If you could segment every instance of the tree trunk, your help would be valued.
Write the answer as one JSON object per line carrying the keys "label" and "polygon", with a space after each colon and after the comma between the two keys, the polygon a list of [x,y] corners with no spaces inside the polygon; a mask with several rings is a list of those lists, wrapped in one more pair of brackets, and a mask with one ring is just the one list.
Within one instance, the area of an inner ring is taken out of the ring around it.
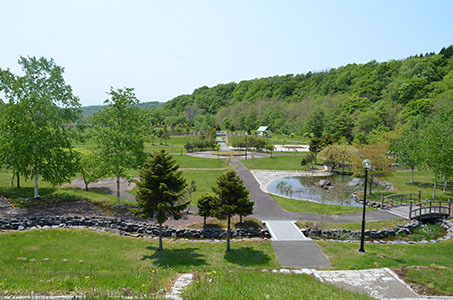
{"label": "tree trunk", "polygon": [[38,190],[38,168],[39,167],[35,166],[34,184],[34,199],[38,199],[40,198]]}
{"label": "tree trunk", "polygon": [[120,175],[119,168],[117,168],[116,176],[117,178],[117,206],[120,206]]}
{"label": "tree trunk", "polygon": [[414,182],[413,177],[414,179],[414,168],[416,167],[411,167],[411,184],[415,183]]}
{"label": "tree trunk", "polygon": [[371,180],[369,182],[369,195],[372,195],[372,188],[373,178],[371,178]]}
{"label": "tree trunk", "polygon": [[446,191],[447,186],[448,182],[448,180],[445,175],[444,180],[443,193],[447,192]]}
{"label": "tree trunk", "polygon": [[206,216],[202,217],[204,218],[204,226],[208,225],[206,223],[207,216],[206,218]]}
{"label": "tree trunk", "polygon": [[230,215],[228,215],[227,222],[227,237],[226,235],[227,241],[227,246],[226,250],[227,252],[230,251],[230,225],[231,219]]}
{"label": "tree trunk", "polygon": [[435,173],[434,184],[433,191],[433,195],[432,199],[435,199],[436,194],[437,182],[437,170]]}
{"label": "tree trunk", "polygon": [[15,173],[13,173],[11,181],[11,186],[13,189],[14,185],[15,177]]}
{"label": "tree trunk", "polygon": [[88,186],[86,176],[84,171],[82,167],[81,169],[84,183],[85,186],[85,190],[88,191]]}
{"label": "tree trunk", "polygon": [[159,246],[158,251],[163,251],[162,236],[162,225],[163,224],[159,223]]}
{"label": "tree trunk", "polygon": [[17,176],[17,189],[20,189],[20,175],[18,172],[16,176]]}
{"label": "tree trunk", "polygon": [[242,215],[240,215],[240,223],[242,223]]}

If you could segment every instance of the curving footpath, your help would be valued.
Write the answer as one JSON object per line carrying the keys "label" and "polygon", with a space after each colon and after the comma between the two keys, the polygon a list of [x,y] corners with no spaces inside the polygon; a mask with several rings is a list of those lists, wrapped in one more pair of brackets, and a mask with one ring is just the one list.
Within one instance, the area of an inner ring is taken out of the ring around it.
{"label": "curving footpath", "polygon": [[[346,223],[360,222],[363,218],[361,213],[333,216],[287,211],[281,208],[270,195],[262,191],[259,184],[251,172],[238,160],[233,160],[232,164],[237,167],[236,171],[243,181],[250,193],[251,200],[255,202],[254,210],[252,217],[259,219],[265,223],[272,236],[272,245],[279,261],[282,266],[286,267],[319,268],[329,268],[330,264],[327,258],[322,252],[315,242],[305,237],[297,228],[295,229],[294,220],[306,220],[323,222]],[[373,211],[367,213],[367,220],[386,220],[399,219],[402,218],[384,211]]]}

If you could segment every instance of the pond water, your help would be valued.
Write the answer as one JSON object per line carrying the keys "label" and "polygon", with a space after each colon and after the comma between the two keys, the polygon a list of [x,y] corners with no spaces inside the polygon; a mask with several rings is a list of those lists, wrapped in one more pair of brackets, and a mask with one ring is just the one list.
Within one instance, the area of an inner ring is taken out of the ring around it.
{"label": "pond water", "polygon": [[[351,176],[333,175],[335,176],[321,177],[316,177],[300,176],[280,178],[273,181],[267,186],[267,190],[272,193],[279,195],[296,199],[307,200],[323,203],[350,206],[360,206],[362,205],[350,198],[350,194],[353,192],[359,191],[363,188],[362,184],[351,188],[348,184],[351,180]],[[331,181],[331,187],[323,188],[319,184],[321,180]]]}

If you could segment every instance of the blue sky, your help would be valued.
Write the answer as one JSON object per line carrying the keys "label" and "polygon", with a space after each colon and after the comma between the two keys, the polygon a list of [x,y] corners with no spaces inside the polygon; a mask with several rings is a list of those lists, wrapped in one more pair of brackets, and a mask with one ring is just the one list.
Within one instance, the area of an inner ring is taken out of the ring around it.
{"label": "blue sky", "polygon": [[433,51],[437,53],[442,47],[453,44],[453,1],[382,0],[378,1],[353,0],[323,1],[214,0],[208,1],[141,1],[135,0],[125,1],[46,1],[0,0],[0,25],[2,29],[0,44],[0,68],[8,68],[17,73],[21,73],[17,63],[19,56],[43,56],[54,59],[58,65],[65,67],[65,78],[80,98],[83,105],[102,104],[110,87],[134,87],[140,101],[166,101],[178,95],[190,93],[197,87],[274,75],[294,74],[325,70],[350,63],[363,63],[372,60],[385,61]]}

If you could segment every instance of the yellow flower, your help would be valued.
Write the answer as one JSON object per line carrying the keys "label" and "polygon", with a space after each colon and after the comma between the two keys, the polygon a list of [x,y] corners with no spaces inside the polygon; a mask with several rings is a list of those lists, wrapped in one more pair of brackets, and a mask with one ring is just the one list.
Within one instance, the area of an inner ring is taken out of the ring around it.
{"label": "yellow flower", "polygon": [[211,275],[211,272],[208,272],[207,275]]}
{"label": "yellow flower", "polygon": [[155,273],[155,270],[152,270],[152,273]]}
{"label": "yellow flower", "polygon": [[142,284],[142,287],[145,287],[145,284]]}
{"label": "yellow flower", "polygon": [[87,277],[86,275],[86,279],[89,279],[90,278],[89,274]]}
{"label": "yellow flower", "polygon": [[216,273],[215,269],[214,271],[212,271],[213,274],[217,274]]}

